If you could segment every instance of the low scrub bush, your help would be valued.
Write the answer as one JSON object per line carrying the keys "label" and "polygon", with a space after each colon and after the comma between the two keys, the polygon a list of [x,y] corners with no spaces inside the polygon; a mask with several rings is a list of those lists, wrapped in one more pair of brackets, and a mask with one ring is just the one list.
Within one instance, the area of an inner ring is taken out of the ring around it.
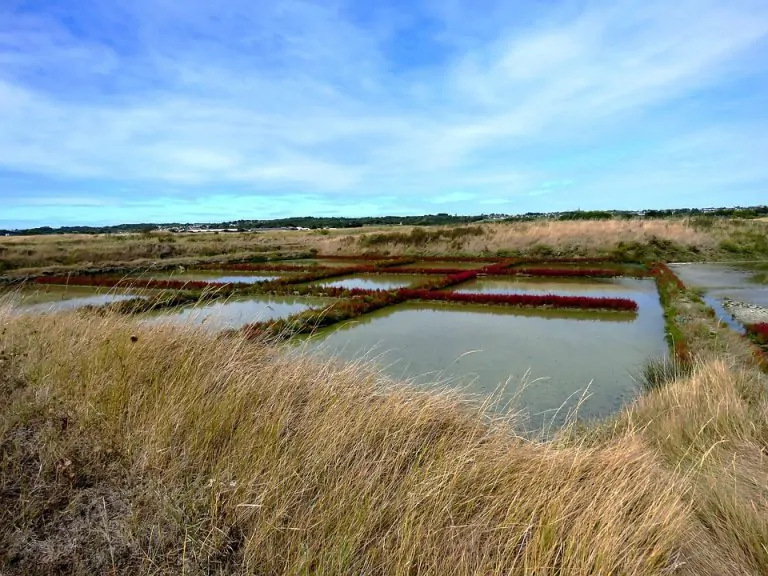
{"label": "low scrub bush", "polygon": [[662,388],[678,380],[691,377],[693,370],[693,363],[688,359],[682,358],[676,354],[670,358],[666,357],[662,358],[649,360],[645,365],[639,381],[641,387],[644,391],[648,392]]}
{"label": "low scrub bush", "polygon": [[486,232],[481,226],[460,227],[439,229],[426,229],[418,227],[414,228],[409,232],[395,232],[364,235],[359,238],[358,242],[361,246],[370,247],[391,244],[414,247],[422,247],[428,244],[441,241],[457,242],[468,237],[481,236]]}
{"label": "low scrub bush", "polygon": [[739,244],[734,241],[729,239],[724,239],[719,244],[719,248],[727,252],[736,253],[741,253],[743,250]]}

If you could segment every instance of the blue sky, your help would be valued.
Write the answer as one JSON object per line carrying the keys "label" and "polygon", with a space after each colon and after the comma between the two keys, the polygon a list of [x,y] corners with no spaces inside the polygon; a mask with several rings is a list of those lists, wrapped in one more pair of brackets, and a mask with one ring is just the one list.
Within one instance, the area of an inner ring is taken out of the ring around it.
{"label": "blue sky", "polygon": [[518,212],[556,210],[762,204],[768,202],[768,7],[766,0],[504,0],[286,1],[204,0],[3,0],[0,4],[0,227],[162,221],[205,221],[309,215]]}

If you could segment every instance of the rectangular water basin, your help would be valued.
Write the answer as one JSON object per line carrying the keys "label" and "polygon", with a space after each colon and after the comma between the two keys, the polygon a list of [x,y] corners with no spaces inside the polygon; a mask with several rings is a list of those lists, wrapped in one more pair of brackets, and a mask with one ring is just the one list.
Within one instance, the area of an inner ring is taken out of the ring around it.
{"label": "rectangular water basin", "polygon": [[140,294],[134,292],[119,289],[70,286],[46,285],[35,285],[11,290],[6,292],[13,302],[17,310],[21,312],[53,312],[69,310],[89,305],[97,306],[138,297]]}
{"label": "rectangular water basin", "polygon": [[141,278],[148,279],[184,281],[199,281],[215,283],[256,283],[274,280],[284,277],[288,277],[292,274],[265,272],[225,271],[207,271],[191,270],[189,271],[174,273],[153,273],[140,276]]}
{"label": "rectangular water basin", "polygon": [[457,269],[465,269],[469,270],[476,269],[481,269],[494,263],[492,262],[480,262],[452,261],[447,260],[443,261],[418,261],[408,264],[400,266],[399,267],[404,269],[408,269],[412,268],[416,269],[420,268],[427,269],[446,269],[450,268]]}
{"label": "rectangular water basin", "polygon": [[688,287],[700,289],[706,303],[714,309],[720,319],[738,331],[743,331],[742,323],[768,322],[768,286],[765,282],[765,275],[768,268],[768,263],[758,263],[706,264],[702,263],[680,264],[668,265]]}
{"label": "rectangular water basin", "polygon": [[329,267],[343,267],[366,266],[370,266],[375,264],[378,260],[349,259],[315,258],[317,259],[304,259],[277,261],[273,263],[288,266],[306,266]]}
{"label": "rectangular water basin", "polygon": [[423,275],[399,274],[369,274],[367,275],[361,275],[347,276],[320,281],[312,283],[314,285],[352,289],[352,288],[369,289],[373,290],[378,289],[388,290],[409,287],[428,280],[428,277]]}
{"label": "rectangular water basin", "polygon": [[319,308],[329,304],[328,299],[305,297],[257,296],[243,298],[234,298],[191,306],[160,311],[148,314],[144,321],[151,323],[168,323],[202,325],[217,330],[230,328],[235,329],[254,322],[274,320],[284,318],[311,308]]}
{"label": "rectangular water basin", "polygon": [[506,277],[487,276],[468,281],[445,290],[458,293],[501,294],[553,294],[573,296],[606,297],[649,298],[658,301],[657,288],[654,279],[640,279],[623,277],[602,279],[568,278]]}
{"label": "rectangular water basin", "polygon": [[590,261],[584,262],[548,262],[522,262],[518,264],[514,264],[511,268],[536,268],[559,269],[569,270],[580,269],[605,269],[621,271],[641,271],[646,268],[640,264],[609,262]]}
{"label": "rectangular water basin", "polygon": [[[603,417],[616,411],[637,394],[636,380],[647,360],[667,354],[662,310],[657,298],[655,304],[648,302],[638,314],[605,312],[570,312],[467,305],[408,303],[393,306],[319,332],[304,344],[312,351],[349,360],[370,356],[389,375],[396,378],[410,378],[418,385],[441,381],[484,396],[492,394],[509,381],[500,395],[503,402],[510,401],[528,414],[528,426],[537,429],[549,423],[560,426],[569,410],[574,408],[585,390],[589,395],[577,411],[580,418]],[[521,389],[521,381],[529,384]]]}

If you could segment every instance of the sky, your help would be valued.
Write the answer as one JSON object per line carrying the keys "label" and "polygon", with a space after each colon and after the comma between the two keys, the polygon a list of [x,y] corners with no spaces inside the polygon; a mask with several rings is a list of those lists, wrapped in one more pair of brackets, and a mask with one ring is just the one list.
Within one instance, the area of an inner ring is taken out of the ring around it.
{"label": "sky", "polygon": [[467,214],[594,209],[630,209],[768,204],[768,2],[764,0],[390,0],[384,3],[367,0],[183,0],[1,0],[0,5],[0,228],[139,222],[209,222],[307,215],[324,216],[404,215],[442,212]]}

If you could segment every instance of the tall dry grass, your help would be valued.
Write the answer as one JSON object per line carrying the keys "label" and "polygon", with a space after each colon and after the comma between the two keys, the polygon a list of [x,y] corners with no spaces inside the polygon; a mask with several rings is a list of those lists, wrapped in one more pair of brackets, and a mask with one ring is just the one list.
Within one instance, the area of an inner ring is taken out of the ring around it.
{"label": "tall dry grass", "polygon": [[[745,376],[736,375],[723,365],[701,366],[692,379],[648,396],[598,439],[597,432],[588,441],[565,437],[548,443],[516,437],[513,422],[488,416],[457,394],[420,390],[385,380],[362,364],[330,364],[261,343],[219,338],[195,329],[132,325],[124,319],[73,314],[14,317],[7,308],[0,311],[0,557],[8,573],[106,573],[393,574],[527,574],[556,575],[762,574],[768,566],[759,549],[764,535],[764,463],[753,449],[765,439],[762,426],[755,427],[755,414],[766,415],[764,399]],[[749,467],[722,469],[727,455],[736,452]]]}
{"label": "tall dry grass", "polygon": [[158,261],[173,262],[185,259],[194,259],[214,257],[247,257],[271,251],[302,249],[304,242],[290,232],[271,232],[267,233],[224,233],[174,234],[168,233],[89,235],[57,235],[10,237],[0,237],[0,273],[4,270],[30,269],[57,266],[83,267],[104,265],[131,264],[140,265]]}
{"label": "tall dry grass", "polygon": [[[410,233],[412,227],[390,227],[393,241],[377,243],[373,250],[393,254],[437,255],[502,253],[539,256],[582,256],[589,257],[628,253],[633,256],[664,260],[682,258],[689,260],[739,257],[741,251],[724,249],[724,241],[740,240],[743,234],[766,235],[765,223],[722,220],[701,225],[697,220],[681,219],[675,220],[542,221],[511,223],[494,223],[481,225],[484,233],[424,243],[410,243],[398,242],[395,236]],[[311,245],[323,253],[356,253],[366,246],[365,236],[382,235],[381,231],[363,232],[352,235],[323,238],[310,238]]]}
{"label": "tall dry grass", "polygon": [[[707,220],[704,226],[697,220],[675,220],[544,221],[480,224],[481,234],[456,235],[451,233],[436,240],[435,230],[455,231],[458,227],[422,227],[394,226],[325,231],[275,231],[245,233],[70,235],[0,237],[0,273],[25,273],[43,268],[76,269],[87,267],[117,265],[147,266],[157,262],[188,265],[197,261],[246,258],[272,252],[285,254],[316,250],[323,254],[354,254],[367,251],[414,255],[493,254],[540,256],[625,256],[631,259],[687,260],[763,258],[768,256],[768,224],[759,221]],[[428,241],[398,242],[397,237],[415,230],[427,232],[422,236]],[[376,235],[391,235],[394,241],[370,245],[366,242]]]}

